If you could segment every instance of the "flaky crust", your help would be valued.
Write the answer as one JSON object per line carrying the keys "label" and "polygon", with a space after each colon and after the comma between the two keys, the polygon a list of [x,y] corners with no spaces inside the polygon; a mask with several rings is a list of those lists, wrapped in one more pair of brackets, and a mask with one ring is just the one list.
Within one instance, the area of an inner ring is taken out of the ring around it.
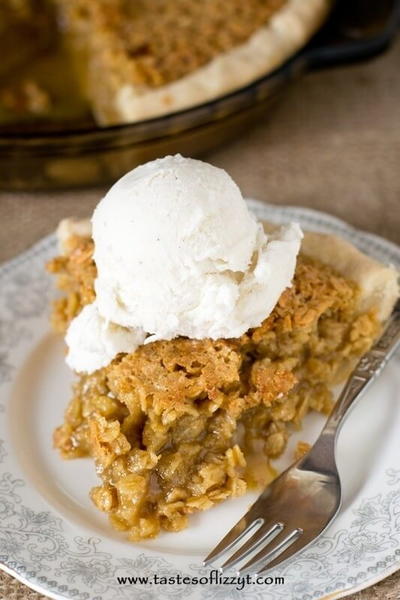
{"label": "flaky crust", "polygon": [[[333,268],[344,277],[357,283],[361,291],[360,304],[359,310],[363,312],[373,308],[377,309],[379,318],[382,322],[388,317],[400,293],[399,284],[399,273],[394,267],[385,265],[373,259],[360,251],[351,243],[335,235],[306,231],[302,241],[301,250],[304,254]],[[265,230],[269,232],[276,227],[267,222],[263,222]]]}
{"label": "flaky crust", "polygon": [[[121,87],[115,98],[111,113],[115,120],[129,122],[146,119],[181,110],[206,102],[249,84],[277,68],[304,46],[325,20],[333,4],[332,0],[288,0],[287,4],[281,9],[245,43],[220,55],[201,68],[192,73],[158,89],[153,89],[127,84]],[[97,114],[99,119],[108,125],[109,117],[104,114]]]}
{"label": "flaky crust", "polygon": [[336,236],[312,232],[306,232],[301,249],[307,255],[333,267],[344,277],[357,283],[362,293],[361,297],[360,310],[365,311],[374,307],[378,308],[378,315],[381,321],[385,320],[391,312],[400,292],[399,287],[399,272],[393,267],[384,265],[362,253],[350,243]]}

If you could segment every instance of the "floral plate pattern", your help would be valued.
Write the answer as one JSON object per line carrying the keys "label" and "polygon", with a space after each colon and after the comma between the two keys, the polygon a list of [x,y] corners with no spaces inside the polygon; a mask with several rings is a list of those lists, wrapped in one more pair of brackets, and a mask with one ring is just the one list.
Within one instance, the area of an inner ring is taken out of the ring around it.
{"label": "floral plate pattern", "polygon": [[[140,574],[207,576],[210,570],[201,566],[201,558],[182,551],[158,553],[144,544],[134,545],[106,534],[94,535],[92,530],[69,520],[33,483],[15,451],[16,434],[11,434],[13,413],[12,406],[16,384],[26,359],[36,350],[48,328],[48,308],[53,292],[50,279],[42,266],[56,251],[56,238],[53,234],[0,268],[0,567],[33,588],[53,598],[71,600],[152,600],[157,598],[195,600],[288,600],[317,600],[325,597],[338,598],[376,582],[400,567],[400,465],[398,461],[400,418],[398,404],[400,391],[399,359],[395,358],[365,398],[365,409],[363,399],[355,410],[367,420],[374,417],[373,410],[386,411],[392,424],[381,428],[382,443],[378,438],[379,460],[371,461],[371,469],[359,480],[357,490],[348,496],[341,514],[324,535],[298,558],[273,571],[273,575],[285,577],[285,585],[249,585],[240,590],[224,585],[173,585],[157,588],[153,585],[119,585],[117,576]],[[361,232],[326,214],[302,208],[272,206],[249,199],[250,209],[260,218],[281,223],[296,220],[306,229],[335,233],[349,240],[372,257],[400,268],[400,248],[374,235]],[[371,441],[362,437],[353,444],[351,432],[346,429],[348,443],[343,452],[355,447],[358,452]],[[213,510],[205,516],[208,530],[213,527]],[[384,408],[374,409],[379,395]],[[354,480],[351,470],[343,483]],[[204,531],[206,542],[210,531]]]}

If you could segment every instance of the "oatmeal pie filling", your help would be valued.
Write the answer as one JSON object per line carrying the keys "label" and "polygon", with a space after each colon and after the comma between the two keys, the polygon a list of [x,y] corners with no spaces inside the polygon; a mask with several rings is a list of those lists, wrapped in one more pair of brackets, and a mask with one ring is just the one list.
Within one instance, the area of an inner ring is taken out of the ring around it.
{"label": "oatmeal pie filling", "polygon": [[[177,531],[185,527],[189,515],[230,497],[242,495],[248,487],[266,484],[276,475],[269,461],[283,453],[291,431],[299,428],[305,415],[312,409],[327,414],[332,406],[331,386],[347,376],[356,358],[369,348],[380,327],[374,311],[358,314],[356,309],[359,291],[356,285],[325,265],[300,254],[292,287],[284,291],[270,316],[259,326],[234,339],[202,340],[179,338],[142,345],[132,354],[120,354],[107,366],[89,375],[80,375],[62,425],[54,431],[54,443],[64,458],[92,456],[102,483],[91,490],[91,498],[97,507],[108,514],[114,527],[126,531],[131,540],[154,537],[162,530]],[[70,236],[66,254],[55,258],[48,265],[64,295],[55,301],[52,318],[54,328],[62,332],[85,305],[93,302],[96,267],[92,257],[93,243],[90,238]],[[307,451],[306,445],[299,445],[298,452]]]}
{"label": "oatmeal pie filling", "polygon": [[95,64],[106,66],[115,78],[124,82],[128,78],[132,84],[159,87],[191,73],[217,56],[247,41],[254,32],[269,21],[271,16],[284,6],[288,0],[229,0],[205,0],[201,2],[190,0],[137,0],[133,2],[126,0],[94,0],[90,2],[83,0],[58,0],[66,16],[66,21],[72,31],[89,33],[90,49],[97,57]]}

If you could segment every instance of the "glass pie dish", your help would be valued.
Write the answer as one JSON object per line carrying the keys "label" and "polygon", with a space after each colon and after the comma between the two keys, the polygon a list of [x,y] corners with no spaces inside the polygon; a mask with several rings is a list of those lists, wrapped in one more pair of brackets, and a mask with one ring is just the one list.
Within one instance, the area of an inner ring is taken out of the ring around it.
{"label": "glass pie dish", "polygon": [[18,190],[51,189],[103,184],[116,179],[136,165],[160,156],[178,152],[195,157],[238,135],[267,114],[279,96],[290,82],[310,70],[365,59],[384,51],[396,35],[400,21],[400,0],[384,0],[380,2],[354,0],[350,2],[338,2],[328,22],[307,46],[278,69],[248,86],[212,101],[189,109],[136,123],[101,127],[70,123],[68,127],[54,128],[48,131],[0,128],[0,188]]}

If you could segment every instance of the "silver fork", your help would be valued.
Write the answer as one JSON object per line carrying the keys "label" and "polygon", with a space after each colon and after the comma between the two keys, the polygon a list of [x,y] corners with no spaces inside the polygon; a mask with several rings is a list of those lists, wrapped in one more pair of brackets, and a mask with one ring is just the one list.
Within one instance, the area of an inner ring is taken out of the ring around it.
{"label": "silver fork", "polygon": [[[341,506],[341,485],[335,459],[335,449],[337,436],[341,426],[355,402],[381,371],[394,352],[400,340],[400,297],[381,335],[368,353],[362,357],[353,371],[319,437],[309,452],[285,471],[268,486],[249,510],[224,537],[202,563],[206,566],[221,558],[242,543],[238,549],[219,568],[223,570],[235,567],[238,574],[261,573],[282,563],[302,551],[319,537],[336,516]],[[251,557],[241,568],[237,568],[239,564]]]}

